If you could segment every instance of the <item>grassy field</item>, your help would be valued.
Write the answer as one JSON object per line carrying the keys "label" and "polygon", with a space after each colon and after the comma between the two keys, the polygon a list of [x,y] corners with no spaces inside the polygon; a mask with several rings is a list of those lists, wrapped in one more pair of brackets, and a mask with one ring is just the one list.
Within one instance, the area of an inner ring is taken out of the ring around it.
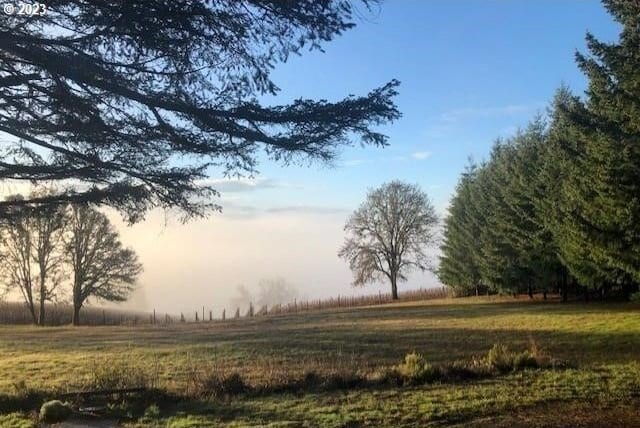
{"label": "grassy field", "polygon": [[[640,305],[616,303],[565,304],[477,298],[394,304],[376,307],[210,323],[130,327],[37,328],[22,326],[0,326],[0,407],[6,414],[0,417],[0,426],[31,426],[32,415],[28,412],[27,397],[53,398],[67,391],[99,386],[128,386],[141,381],[168,395],[112,403],[108,413],[125,425],[188,427],[213,426],[308,426],[347,427],[370,426],[590,426],[640,426]],[[361,385],[280,392],[268,388],[312,372],[324,378],[356,374],[366,378],[398,364],[408,352],[417,351],[435,366],[479,359],[497,342],[519,351],[534,345],[553,358],[565,362],[562,367],[519,370],[470,380],[440,380],[417,385]],[[211,397],[201,392],[212,373],[238,373],[246,383],[263,392]]]}

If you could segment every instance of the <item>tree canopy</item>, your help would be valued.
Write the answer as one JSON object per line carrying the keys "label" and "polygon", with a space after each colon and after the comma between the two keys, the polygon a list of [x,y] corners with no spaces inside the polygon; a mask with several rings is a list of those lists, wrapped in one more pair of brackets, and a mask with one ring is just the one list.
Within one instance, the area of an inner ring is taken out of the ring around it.
{"label": "tree canopy", "polygon": [[[315,50],[354,26],[355,4],[345,0],[219,0],[215,1],[155,0],[141,2],[56,0],[47,1],[47,14],[36,17],[13,15],[0,20],[0,134],[9,142],[0,152],[0,179],[55,183],[59,192],[45,197],[1,202],[2,213],[12,206],[65,202],[102,203],[118,208],[131,222],[140,220],[151,207],[179,208],[186,217],[201,216],[218,207],[211,199],[217,192],[202,181],[212,168],[229,176],[256,173],[259,152],[284,164],[300,160],[331,162],[340,146],[358,141],[366,145],[384,146],[388,139],[372,127],[397,119],[400,115],[392,100],[399,82],[392,80],[364,96],[349,96],[336,102],[300,98],[286,105],[264,105],[264,98],[278,94],[279,88],[270,76],[275,65],[306,49]],[[368,8],[374,0],[365,0],[361,4]]]}
{"label": "tree canopy", "polygon": [[466,293],[481,284],[497,291],[517,292],[524,286],[543,288],[562,285],[566,297],[567,275],[586,292],[596,290],[603,294],[614,288],[628,293],[640,284],[640,53],[640,3],[616,0],[603,1],[610,14],[622,25],[619,41],[605,44],[588,33],[586,38],[589,54],[576,53],[577,64],[589,80],[585,98],[576,97],[565,86],[559,89],[551,106],[548,126],[539,120],[506,142],[497,142],[488,161],[462,176],[451,204],[447,220],[439,274],[442,281]]}
{"label": "tree canopy", "polygon": [[357,286],[387,278],[391,285],[393,299],[398,299],[397,284],[398,280],[406,280],[406,274],[413,269],[427,270],[430,260],[426,250],[434,243],[435,227],[438,221],[435,211],[426,193],[417,186],[399,181],[391,181],[369,192],[365,201],[349,218],[344,228],[347,234],[345,241],[338,255],[346,260],[354,274],[353,284]]}

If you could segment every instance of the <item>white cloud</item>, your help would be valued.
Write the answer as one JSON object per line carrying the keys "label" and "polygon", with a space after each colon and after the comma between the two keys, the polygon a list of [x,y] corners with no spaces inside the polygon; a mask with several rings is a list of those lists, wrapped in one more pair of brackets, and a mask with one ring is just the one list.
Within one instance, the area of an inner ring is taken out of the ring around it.
{"label": "white cloud", "polygon": [[299,188],[302,186],[282,182],[267,178],[261,177],[259,178],[241,178],[237,179],[219,178],[211,178],[199,181],[197,184],[211,186],[216,190],[223,194],[249,192],[265,189],[282,188]]}
{"label": "white cloud", "polygon": [[346,208],[333,207],[315,206],[307,205],[302,205],[298,206],[290,206],[274,207],[264,210],[268,213],[286,213],[309,214],[344,214],[348,212]]}
{"label": "white cloud", "polygon": [[432,152],[428,151],[419,151],[411,154],[411,156],[413,159],[420,160],[425,160],[431,157],[432,156]]}
{"label": "white cloud", "polygon": [[498,117],[503,116],[511,116],[519,114],[534,112],[544,106],[544,103],[535,103],[531,104],[527,104],[485,107],[470,107],[457,109],[446,112],[438,116],[438,120],[442,122],[451,123],[457,122],[463,119],[472,118]]}
{"label": "white cloud", "polygon": [[349,167],[358,166],[372,161],[365,159],[354,159],[352,160],[348,160],[340,162],[339,166],[345,167]]}

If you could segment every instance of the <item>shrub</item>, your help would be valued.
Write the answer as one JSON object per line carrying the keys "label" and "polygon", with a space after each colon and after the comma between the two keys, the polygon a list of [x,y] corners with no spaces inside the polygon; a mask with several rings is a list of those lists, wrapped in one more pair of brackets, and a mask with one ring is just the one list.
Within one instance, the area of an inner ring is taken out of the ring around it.
{"label": "shrub", "polygon": [[249,387],[245,382],[243,378],[239,373],[235,372],[227,374],[220,370],[214,370],[204,373],[202,373],[194,379],[196,392],[197,394],[206,395],[217,397],[228,395],[237,395],[248,391]]}
{"label": "shrub", "polygon": [[107,360],[95,366],[90,383],[90,387],[94,389],[103,390],[133,388],[148,387],[152,385],[151,376],[142,368],[134,365],[126,361],[113,361]]}
{"label": "shrub", "polygon": [[494,344],[487,354],[485,358],[486,362],[488,366],[501,372],[505,372],[511,370],[513,367],[513,353],[511,353],[505,345],[499,344]]}
{"label": "shrub", "polygon": [[66,420],[73,412],[69,405],[58,400],[53,400],[44,403],[41,407],[39,417],[42,422],[49,423],[57,423]]}
{"label": "shrub", "polygon": [[513,354],[513,370],[519,370],[527,368],[538,368],[539,366],[538,361],[533,354],[529,351],[525,351],[518,353]]}
{"label": "shrub", "polygon": [[229,375],[224,377],[220,385],[220,393],[225,394],[234,395],[242,393],[247,391],[248,387],[241,375],[236,372],[234,372]]}
{"label": "shrub", "polygon": [[640,291],[637,292],[633,293],[632,293],[629,298],[629,299],[631,302],[640,303]]}
{"label": "shrub", "polygon": [[413,384],[432,381],[439,377],[439,370],[430,364],[419,354],[414,352],[413,352],[406,355],[403,362],[395,367],[398,373],[404,382]]}
{"label": "shrub", "polygon": [[491,374],[491,370],[483,360],[474,359],[470,361],[455,361],[448,364],[441,370],[443,370],[442,377],[452,381],[462,381],[487,377]]}
{"label": "shrub", "polygon": [[535,342],[532,342],[528,350],[520,352],[512,352],[505,346],[501,344],[495,344],[487,354],[485,358],[486,365],[491,369],[501,372],[506,372],[514,370],[522,370],[528,368],[532,368],[561,367],[563,364],[550,358],[547,354],[545,354]]}

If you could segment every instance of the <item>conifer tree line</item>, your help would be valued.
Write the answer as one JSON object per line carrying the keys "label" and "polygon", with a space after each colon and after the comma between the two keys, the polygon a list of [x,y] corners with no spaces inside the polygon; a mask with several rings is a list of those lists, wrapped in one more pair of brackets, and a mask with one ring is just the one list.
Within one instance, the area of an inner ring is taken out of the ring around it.
{"label": "conifer tree line", "polygon": [[[80,311],[88,303],[95,300],[118,302],[127,300],[134,287],[142,268],[134,251],[123,246],[115,229],[105,214],[84,204],[51,205],[46,204],[39,207],[21,208],[0,222],[0,296],[4,293],[11,293],[22,300],[33,324],[44,326],[47,322],[47,303],[69,303],[72,308],[72,323],[77,326],[80,322]],[[47,193],[30,194],[29,198],[39,198]],[[19,195],[8,198],[22,200],[23,196]]]}
{"label": "conifer tree line", "polygon": [[526,128],[509,138],[496,141],[488,159],[478,165],[471,161],[459,180],[445,221],[442,254],[438,271],[439,278],[459,295],[478,294],[487,292],[510,293],[559,291],[565,300],[569,291],[605,296],[613,291],[628,294],[638,289],[640,281],[640,1],[605,0],[605,7],[622,28],[618,41],[607,44],[586,33],[588,54],[576,53],[576,62],[588,79],[588,87],[584,97],[578,97],[564,86],[558,90],[546,116],[534,118]]}

